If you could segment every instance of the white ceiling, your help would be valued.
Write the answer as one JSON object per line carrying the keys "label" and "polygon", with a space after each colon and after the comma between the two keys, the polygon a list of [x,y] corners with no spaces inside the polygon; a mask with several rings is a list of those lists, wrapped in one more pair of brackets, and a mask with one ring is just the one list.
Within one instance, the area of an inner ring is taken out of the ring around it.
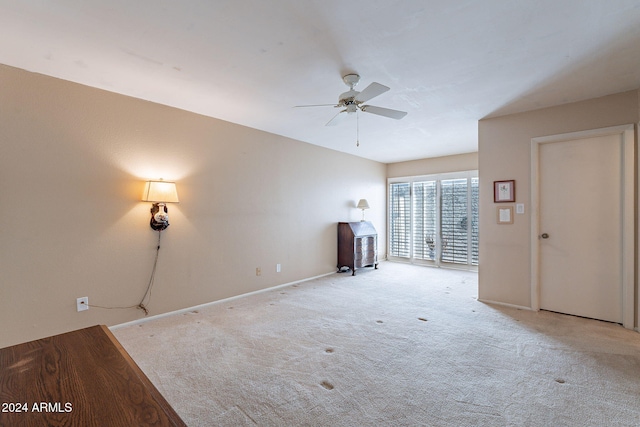
{"label": "white ceiling", "polygon": [[[539,108],[640,88],[640,0],[158,0],[0,0],[0,63],[187,110],[386,163],[477,151],[477,121],[484,117]],[[360,147],[356,147],[356,123],[354,115],[333,128],[324,126],[338,111],[331,107],[292,108],[301,104],[337,103],[338,95],[348,89],[340,78],[351,71],[361,75],[359,90],[376,81],[392,89],[367,103],[407,111],[409,115],[398,121],[370,114],[359,114]]]}

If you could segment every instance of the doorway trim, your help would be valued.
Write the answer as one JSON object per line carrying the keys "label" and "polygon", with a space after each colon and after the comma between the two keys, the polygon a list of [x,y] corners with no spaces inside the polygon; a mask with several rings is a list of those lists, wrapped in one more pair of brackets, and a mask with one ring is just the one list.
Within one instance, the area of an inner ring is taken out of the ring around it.
{"label": "doorway trim", "polygon": [[531,233],[530,237],[531,247],[531,308],[536,311],[540,311],[540,283],[539,270],[540,266],[539,243],[539,196],[539,165],[540,145],[571,140],[613,135],[620,135],[622,142],[622,157],[621,161],[622,177],[622,252],[622,311],[623,327],[633,329],[636,322],[635,251],[635,158],[634,154],[635,140],[635,128],[633,124],[589,130],[532,138],[531,143]]}

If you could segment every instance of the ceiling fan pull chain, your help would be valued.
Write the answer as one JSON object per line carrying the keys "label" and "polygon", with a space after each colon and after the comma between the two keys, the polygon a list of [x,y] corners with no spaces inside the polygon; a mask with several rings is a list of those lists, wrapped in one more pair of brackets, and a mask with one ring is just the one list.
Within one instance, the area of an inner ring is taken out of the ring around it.
{"label": "ceiling fan pull chain", "polygon": [[356,131],[357,131],[356,137],[357,141],[356,146],[359,147],[359,116],[357,110],[356,111],[356,119],[357,127]]}

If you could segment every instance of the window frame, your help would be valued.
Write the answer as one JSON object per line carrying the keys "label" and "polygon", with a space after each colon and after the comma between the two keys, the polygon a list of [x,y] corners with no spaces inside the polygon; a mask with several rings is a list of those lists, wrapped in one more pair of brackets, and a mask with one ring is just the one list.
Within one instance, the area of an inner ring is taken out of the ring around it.
{"label": "window frame", "polygon": [[[478,264],[473,264],[473,255],[474,251],[473,240],[473,208],[472,204],[473,179],[478,179],[478,170],[468,170],[466,171],[387,178],[387,254],[387,259],[393,261],[432,266],[477,271]],[[467,218],[471,219],[467,234],[467,263],[462,263],[442,261],[442,180],[467,179]],[[415,219],[414,208],[414,182],[436,181],[436,235],[435,260],[414,258],[414,223]],[[408,243],[409,251],[409,257],[392,255],[391,247],[392,243],[392,196],[391,192],[392,184],[405,183],[409,185],[410,196],[409,209],[410,213],[409,222],[409,239]],[[477,257],[479,262],[479,253]]]}

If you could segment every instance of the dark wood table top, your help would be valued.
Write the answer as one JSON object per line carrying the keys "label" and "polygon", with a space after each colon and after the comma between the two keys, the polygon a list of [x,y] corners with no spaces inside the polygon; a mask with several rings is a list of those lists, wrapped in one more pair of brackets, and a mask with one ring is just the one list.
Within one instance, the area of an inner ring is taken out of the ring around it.
{"label": "dark wood table top", "polygon": [[37,426],[111,426],[187,426],[180,418],[124,349],[106,326],[96,326],[0,349],[0,427]]}

